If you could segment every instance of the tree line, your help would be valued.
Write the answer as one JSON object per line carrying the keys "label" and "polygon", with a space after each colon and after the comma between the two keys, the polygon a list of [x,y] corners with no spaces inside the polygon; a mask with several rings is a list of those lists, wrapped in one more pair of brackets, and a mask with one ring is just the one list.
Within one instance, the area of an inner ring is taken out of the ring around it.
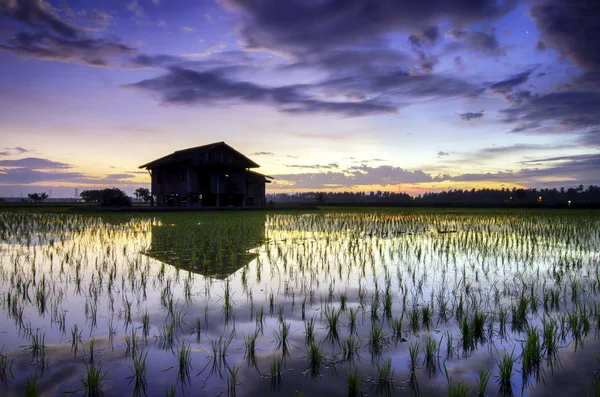
{"label": "tree line", "polygon": [[575,188],[546,188],[542,189],[530,188],[473,189],[469,190],[457,189],[438,192],[429,192],[413,196],[402,192],[377,191],[365,192],[312,192],[267,194],[267,200],[272,202],[295,203],[340,204],[419,205],[554,205],[600,205],[600,187],[592,185],[585,187],[581,185]]}

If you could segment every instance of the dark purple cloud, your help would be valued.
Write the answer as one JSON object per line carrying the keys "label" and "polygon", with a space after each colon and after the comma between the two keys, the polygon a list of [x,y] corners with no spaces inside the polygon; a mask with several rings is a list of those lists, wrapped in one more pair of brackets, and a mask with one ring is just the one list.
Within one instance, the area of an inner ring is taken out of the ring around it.
{"label": "dark purple cloud", "polygon": [[468,112],[459,114],[459,117],[463,120],[468,121],[480,119],[484,116],[484,112],[482,111],[478,112]]}
{"label": "dark purple cloud", "polygon": [[0,49],[20,56],[29,57],[40,59],[67,62],[75,62],[100,67],[107,67],[112,65],[113,59],[133,54],[137,50],[117,42],[104,39],[92,39],[88,38],[78,39],[67,39],[57,36],[45,33],[30,34],[28,33],[19,33],[4,44],[0,43]]}
{"label": "dark purple cloud", "polygon": [[13,160],[0,160],[0,167],[11,167],[35,169],[47,169],[66,168],[70,168],[71,166],[65,163],[53,161],[47,159],[30,157],[29,158],[25,158]]}
{"label": "dark purple cloud", "polygon": [[226,76],[219,70],[205,71],[201,72],[172,66],[165,75],[145,80],[129,85],[131,87],[158,93],[163,102],[171,104],[184,104],[223,105],[239,103],[263,104],[275,106],[284,112],[293,113],[327,113],[340,114],[346,116],[361,116],[373,114],[382,114],[393,113],[398,110],[394,105],[379,100],[329,101],[318,99],[310,91],[315,88],[309,85],[295,85],[276,87],[269,87],[230,78]]}
{"label": "dark purple cloud", "polygon": [[363,185],[394,185],[404,183],[412,183],[439,182],[451,178],[447,175],[439,176],[433,176],[420,170],[411,171],[399,167],[387,166],[370,167],[366,165],[351,167],[343,171],[337,172],[332,171],[317,173],[286,174],[274,175],[276,181],[292,182],[295,188],[312,188],[317,189],[324,188],[347,187]]}
{"label": "dark purple cloud", "polygon": [[569,58],[577,65],[587,69],[600,70],[600,2],[592,0],[534,0],[530,12],[535,21],[545,46],[554,49],[564,56]]}
{"label": "dark purple cloud", "polygon": [[514,88],[526,82],[531,74],[533,70],[522,72],[506,79],[495,83],[490,86],[490,90],[500,93],[506,94],[510,92]]}
{"label": "dark purple cloud", "polygon": [[[295,52],[310,49],[321,49],[354,44],[366,39],[383,36],[387,33],[400,31],[418,34],[441,21],[449,21],[455,25],[465,25],[476,21],[487,20],[503,16],[510,11],[518,4],[518,0],[466,0],[462,1],[446,0],[401,1],[395,0],[366,1],[362,0],[340,0],[318,1],[292,0],[285,1],[275,0],[254,1],[250,0],[222,0],[226,4],[242,15],[241,33],[249,48],[267,48]],[[433,38],[433,31],[426,33]]]}
{"label": "dark purple cloud", "polygon": [[62,21],[58,16],[53,13],[52,8],[49,3],[42,0],[0,0],[0,17],[3,17],[16,20],[31,27],[49,31],[59,36],[70,39],[75,39],[79,34],[76,28]]}
{"label": "dark purple cloud", "polygon": [[51,4],[41,0],[0,0],[0,16],[19,23],[23,25],[21,31],[9,38],[0,38],[0,50],[12,53],[19,56],[48,60],[66,62],[75,62],[95,66],[106,67],[112,65],[114,58],[132,55],[136,50],[121,43],[117,38],[96,38],[88,36],[87,32],[63,21],[54,13]]}
{"label": "dark purple cloud", "polygon": [[554,122],[557,126],[556,131],[561,132],[572,132],[579,133],[580,130],[600,125],[600,92],[570,91],[562,91],[537,96],[518,106],[501,110],[501,112],[505,117],[505,121],[512,122],[518,122],[518,126],[512,132],[526,132],[547,122]]}
{"label": "dark purple cloud", "polygon": [[[477,31],[470,31],[459,29],[454,29],[447,33],[447,37],[454,39],[468,50],[494,56],[500,56],[505,55],[505,51],[498,42],[494,34]],[[462,49],[455,44],[448,47],[452,50]]]}

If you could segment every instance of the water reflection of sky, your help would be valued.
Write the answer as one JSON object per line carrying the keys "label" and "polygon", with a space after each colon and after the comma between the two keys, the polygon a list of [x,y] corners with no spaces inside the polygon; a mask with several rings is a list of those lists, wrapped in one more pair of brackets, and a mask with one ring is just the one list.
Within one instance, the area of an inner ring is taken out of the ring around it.
{"label": "water reflection of sky", "polygon": [[[0,292],[3,297],[2,353],[16,358],[15,376],[6,389],[17,396],[28,374],[39,370],[25,349],[30,343],[32,329],[46,334],[47,353],[56,376],[41,374],[40,383],[48,387],[61,379],[63,391],[81,388],[80,378],[85,371],[85,349],[94,337],[110,375],[106,388],[120,393],[133,390],[126,378],[131,360],[124,357],[127,335],[142,339],[142,315],[149,315],[150,334],[139,343],[149,354],[150,371],[148,395],[163,395],[166,386],[178,384],[176,352],[183,342],[192,346],[193,368],[188,387],[211,394],[226,393],[227,366],[239,366],[239,380],[244,385],[238,395],[261,395],[271,390],[270,367],[273,357],[281,355],[274,342],[281,314],[290,327],[290,350],[280,388],[286,396],[304,387],[306,394],[346,395],[346,374],[357,367],[369,393],[384,393],[368,380],[374,375],[374,365],[367,344],[371,327],[371,310],[375,293],[381,297],[376,319],[390,338],[382,357],[392,357],[396,380],[392,391],[409,393],[416,383],[410,381],[408,345],[419,342],[422,349],[430,337],[440,344],[440,359],[433,372],[423,364],[424,356],[421,352],[416,375],[421,394],[445,394],[446,382],[441,365],[444,361],[452,377],[476,385],[475,371],[485,367],[493,371],[488,390],[496,391],[497,358],[507,349],[519,356],[524,333],[510,333],[503,339],[498,336],[498,308],[511,309],[522,291],[537,296],[538,306],[527,311],[530,324],[540,329],[542,317],[557,317],[578,307],[572,300],[572,289],[575,282],[593,321],[599,322],[591,310],[599,301],[594,289],[598,263],[597,237],[600,224],[598,215],[571,218],[551,212],[545,215],[411,213],[345,212],[298,214],[231,213],[219,214],[167,214],[152,218],[142,216],[105,218],[45,215],[29,225],[24,218],[13,218],[22,228],[11,225],[3,235],[4,243],[16,238],[10,234],[23,229],[43,244],[0,244]],[[597,344],[591,332],[575,354],[572,337],[567,333],[561,352],[561,368],[553,373],[546,367],[544,379],[523,390],[520,373],[513,375],[515,395],[542,395],[556,387],[575,393],[590,385],[593,373],[580,371],[593,366]],[[457,319],[439,320],[440,301],[445,300],[450,310],[455,309],[461,295],[468,315],[477,307],[488,316],[491,337],[467,357],[461,350]],[[345,296],[345,311],[341,312],[340,343],[349,336],[349,308],[359,311],[355,336],[362,346],[360,362],[341,362],[341,345],[326,341],[325,308],[341,308],[341,295]],[[316,341],[324,341],[322,347],[327,359],[318,377],[307,373],[304,319],[315,318]],[[211,374],[210,344],[223,336],[234,335],[227,356],[227,364]],[[428,331],[424,326],[417,334],[409,332],[408,312],[430,305],[434,315]],[[264,323],[257,340],[257,366],[248,366],[244,358],[244,338],[256,331],[261,309]],[[402,319],[405,342],[392,340],[390,322],[384,315],[383,300],[387,290],[392,299],[391,318]],[[160,347],[162,328],[171,321],[171,312],[181,319],[172,347]],[[560,290],[562,306],[544,311],[545,291]],[[77,355],[71,351],[70,330],[76,323],[82,332],[82,345]],[[7,293],[23,307],[23,322],[16,321],[6,303]],[[45,312],[41,313],[36,298],[43,280],[48,297]],[[447,331],[453,336],[454,356],[446,359]],[[230,294],[231,312],[224,313],[225,295]],[[58,319],[62,314],[67,322],[62,332]],[[200,341],[196,340],[196,322],[201,324]],[[128,306],[131,311],[131,324],[126,322]],[[12,221],[5,213],[3,223]],[[22,292],[27,281],[27,297]]]}

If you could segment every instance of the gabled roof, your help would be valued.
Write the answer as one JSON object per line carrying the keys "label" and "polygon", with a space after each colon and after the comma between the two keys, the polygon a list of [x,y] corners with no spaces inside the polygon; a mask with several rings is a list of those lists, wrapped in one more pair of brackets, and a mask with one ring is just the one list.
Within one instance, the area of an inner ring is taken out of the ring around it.
{"label": "gabled roof", "polygon": [[184,163],[199,157],[201,153],[209,152],[218,148],[223,148],[231,151],[240,157],[247,163],[244,167],[249,168],[255,168],[260,167],[259,165],[241,153],[225,143],[223,141],[176,151],[168,155],[155,160],[138,167],[147,169],[161,165],[164,165],[178,163]]}

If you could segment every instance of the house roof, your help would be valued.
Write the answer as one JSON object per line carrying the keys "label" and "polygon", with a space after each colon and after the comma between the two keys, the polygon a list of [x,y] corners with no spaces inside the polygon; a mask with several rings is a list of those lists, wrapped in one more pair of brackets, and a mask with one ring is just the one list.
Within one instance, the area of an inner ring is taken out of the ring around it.
{"label": "house roof", "polygon": [[141,168],[151,168],[162,165],[181,163],[185,163],[198,157],[203,153],[211,151],[218,148],[224,148],[233,152],[244,160],[246,168],[255,168],[260,167],[259,165],[241,153],[222,141],[190,148],[176,151],[170,154],[145,164],[138,167]]}

